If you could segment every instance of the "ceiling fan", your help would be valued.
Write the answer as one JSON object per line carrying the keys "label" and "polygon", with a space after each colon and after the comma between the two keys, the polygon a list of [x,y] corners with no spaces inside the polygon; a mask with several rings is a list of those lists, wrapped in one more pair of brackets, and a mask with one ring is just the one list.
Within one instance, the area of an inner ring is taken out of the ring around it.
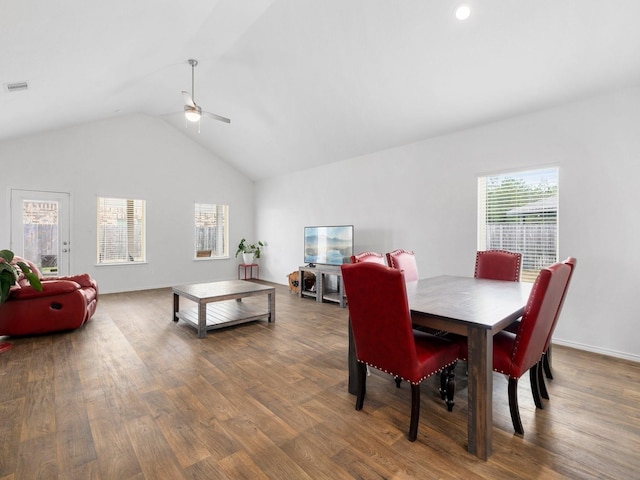
{"label": "ceiling fan", "polygon": [[185,91],[181,91],[185,101],[184,111],[186,119],[192,122],[199,122],[203,114],[222,122],[226,123],[230,123],[231,119],[209,112],[203,111],[201,107],[196,104],[194,98],[194,68],[198,65],[198,61],[194,59],[189,59],[188,62],[192,69],[192,86],[191,93]]}

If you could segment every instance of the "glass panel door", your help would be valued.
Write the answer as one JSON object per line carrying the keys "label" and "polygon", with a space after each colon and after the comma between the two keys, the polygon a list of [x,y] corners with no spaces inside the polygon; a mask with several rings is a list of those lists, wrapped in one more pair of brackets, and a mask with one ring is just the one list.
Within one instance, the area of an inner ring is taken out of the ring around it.
{"label": "glass panel door", "polygon": [[70,249],[69,232],[69,203],[70,194],[66,193],[19,190],[11,190],[11,249],[15,254],[31,261],[36,264],[44,276],[61,276],[69,274]]}

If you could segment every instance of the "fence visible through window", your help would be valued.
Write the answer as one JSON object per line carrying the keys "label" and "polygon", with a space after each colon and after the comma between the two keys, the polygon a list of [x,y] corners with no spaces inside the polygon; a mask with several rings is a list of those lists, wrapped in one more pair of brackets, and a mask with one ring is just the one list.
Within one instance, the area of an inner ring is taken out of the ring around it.
{"label": "fence visible through window", "polygon": [[541,269],[555,262],[557,258],[556,252],[557,238],[557,225],[545,223],[524,223],[522,224],[487,224],[486,249],[493,250],[497,249],[523,253],[521,280],[533,282]]}

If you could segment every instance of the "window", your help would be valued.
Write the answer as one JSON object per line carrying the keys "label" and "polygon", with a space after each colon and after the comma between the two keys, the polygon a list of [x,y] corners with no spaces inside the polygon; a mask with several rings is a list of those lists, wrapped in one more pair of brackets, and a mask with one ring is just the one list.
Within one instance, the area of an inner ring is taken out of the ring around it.
{"label": "window", "polygon": [[146,261],[145,244],[145,200],[140,200],[113,198],[98,198],[98,207],[97,264],[141,263]]}
{"label": "window", "polygon": [[557,261],[558,255],[558,168],[548,168],[537,170],[482,176],[478,178],[478,250],[503,249],[523,254],[521,280],[533,282],[541,269]]}
{"label": "window", "polygon": [[228,248],[228,205],[203,204],[195,203],[195,252],[196,258],[205,258],[228,257],[229,253]]}

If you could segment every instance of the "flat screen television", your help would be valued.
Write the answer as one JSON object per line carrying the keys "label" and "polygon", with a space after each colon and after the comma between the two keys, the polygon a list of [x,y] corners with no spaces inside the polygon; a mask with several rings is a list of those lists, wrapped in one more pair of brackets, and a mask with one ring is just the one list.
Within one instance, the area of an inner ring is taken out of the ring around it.
{"label": "flat screen television", "polygon": [[309,226],[304,228],[304,262],[311,265],[315,264],[338,265],[350,262],[350,256],[353,255],[354,244],[353,225],[343,225],[339,226]]}

